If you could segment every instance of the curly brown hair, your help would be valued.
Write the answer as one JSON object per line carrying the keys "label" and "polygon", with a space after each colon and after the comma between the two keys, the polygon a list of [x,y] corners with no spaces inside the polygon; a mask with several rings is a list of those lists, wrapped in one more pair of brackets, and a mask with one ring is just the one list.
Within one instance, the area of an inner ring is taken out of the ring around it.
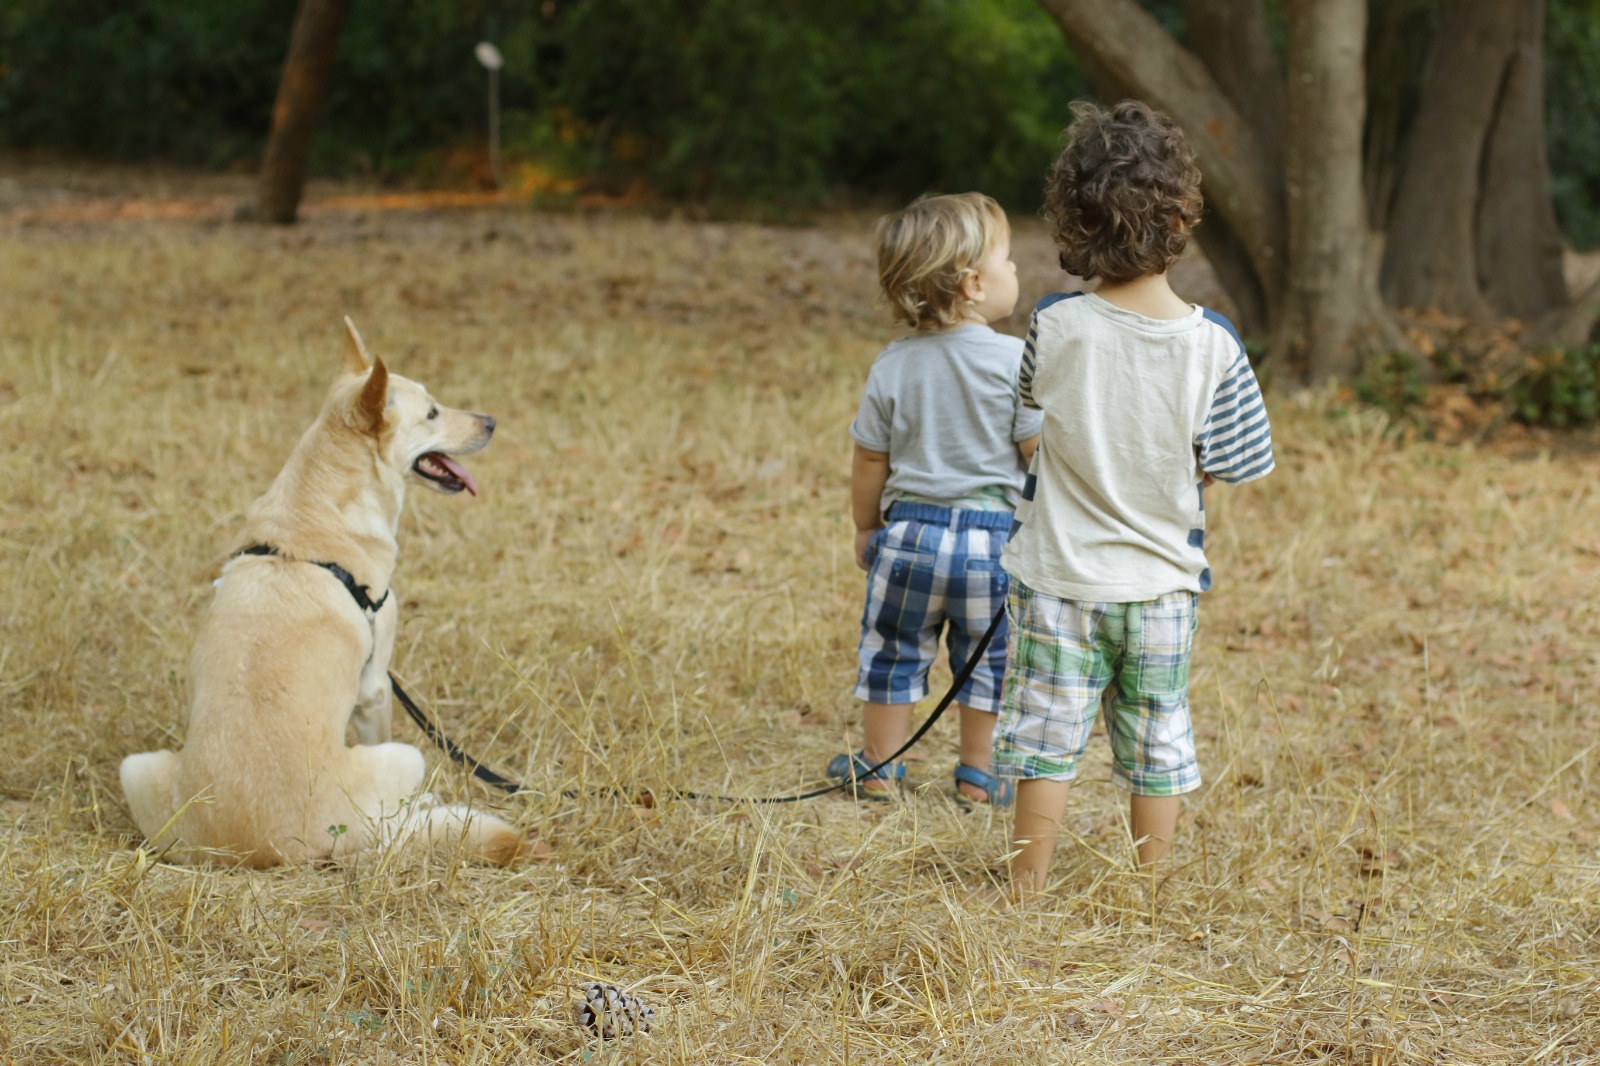
{"label": "curly brown hair", "polygon": [[1087,100],[1071,104],[1074,120],[1066,131],[1067,144],[1048,172],[1045,188],[1045,214],[1051,223],[1062,269],[1080,277],[1118,283],[1165,271],[1185,250],[1190,229],[1199,221],[1202,207],[1201,176],[1194,152],[1181,131],[1168,117],[1135,100],[1125,100],[1106,110]]}

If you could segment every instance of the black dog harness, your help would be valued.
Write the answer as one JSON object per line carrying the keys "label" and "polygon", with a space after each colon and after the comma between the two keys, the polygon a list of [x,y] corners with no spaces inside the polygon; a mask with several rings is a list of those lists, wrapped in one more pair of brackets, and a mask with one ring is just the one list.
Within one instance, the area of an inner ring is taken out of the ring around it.
{"label": "black dog harness", "polygon": [[[360,608],[370,615],[375,615],[387,600],[389,593],[388,589],[375,601],[371,599],[369,586],[358,584],[352,574],[335,563],[310,560],[302,560],[316,566],[321,567],[335,576],[345,587]],[[279,550],[275,546],[258,544],[243,549],[237,555],[270,556],[281,556]]]}

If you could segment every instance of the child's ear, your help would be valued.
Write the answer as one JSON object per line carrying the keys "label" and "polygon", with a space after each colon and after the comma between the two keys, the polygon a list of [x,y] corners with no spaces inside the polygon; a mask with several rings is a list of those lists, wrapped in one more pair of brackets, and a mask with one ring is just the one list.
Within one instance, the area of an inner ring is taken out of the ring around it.
{"label": "child's ear", "polygon": [[353,421],[358,428],[376,435],[382,426],[387,402],[387,385],[388,373],[385,365],[380,358],[374,360],[371,371],[356,402]]}

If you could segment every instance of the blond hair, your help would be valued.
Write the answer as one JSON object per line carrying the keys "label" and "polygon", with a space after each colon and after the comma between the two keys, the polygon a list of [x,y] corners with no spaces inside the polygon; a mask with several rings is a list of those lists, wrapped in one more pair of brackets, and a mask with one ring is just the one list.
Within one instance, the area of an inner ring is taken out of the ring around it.
{"label": "blond hair", "polygon": [[924,197],[877,222],[875,240],[881,289],[897,319],[920,331],[947,328],[961,321],[962,282],[1009,231],[1008,220],[996,200],[976,192]]}

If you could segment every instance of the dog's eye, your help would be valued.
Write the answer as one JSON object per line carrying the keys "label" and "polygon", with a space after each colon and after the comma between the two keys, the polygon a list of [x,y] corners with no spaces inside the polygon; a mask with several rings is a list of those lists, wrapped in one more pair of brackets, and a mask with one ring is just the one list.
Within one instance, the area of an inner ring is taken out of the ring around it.
{"label": "dog's eye", "polygon": [[439,410],[436,405],[434,406],[430,406],[426,418],[430,420],[438,418]]}

